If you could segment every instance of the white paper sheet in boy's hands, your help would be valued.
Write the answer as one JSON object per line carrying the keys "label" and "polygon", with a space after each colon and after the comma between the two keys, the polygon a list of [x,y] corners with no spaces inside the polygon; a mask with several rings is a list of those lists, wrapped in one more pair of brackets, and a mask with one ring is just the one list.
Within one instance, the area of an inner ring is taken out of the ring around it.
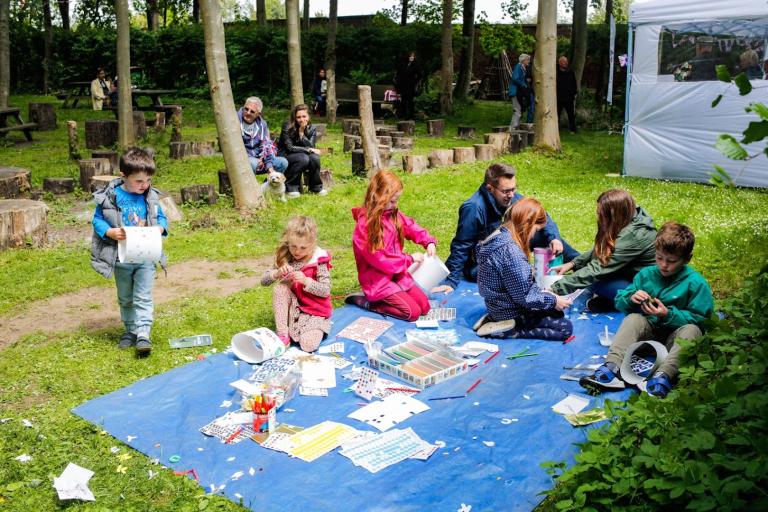
{"label": "white paper sheet in boy's hands", "polygon": [[377,401],[359,409],[348,415],[349,418],[356,419],[372,426],[383,432],[401,422],[416,414],[429,410],[429,406],[422,402],[412,397],[401,394],[393,394],[385,398],[381,401]]}
{"label": "white paper sheet in boy's hands", "polygon": [[363,316],[356,319],[341,331],[336,336],[362,343],[371,342],[376,339],[394,324],[391,322]]}
{"label": "white paper sheet in boy's hands", "polygon": [[569,414],[575,414],[580,412],[589,405],[590,400],[584,396],[573,394],[569,394],[568,396],[556,404],[552,406],[552,410],[557,413],[562,415]]}
{"label": "white paper sheet in boy's hands", "polygon": [[60,476],[53,479],[53,485],[57,492],[59,499],[64,500],[77,499],[85,501],[95,501],[95,497],[88,487],[88,483],[94,472],[72,463],[69,463]]}

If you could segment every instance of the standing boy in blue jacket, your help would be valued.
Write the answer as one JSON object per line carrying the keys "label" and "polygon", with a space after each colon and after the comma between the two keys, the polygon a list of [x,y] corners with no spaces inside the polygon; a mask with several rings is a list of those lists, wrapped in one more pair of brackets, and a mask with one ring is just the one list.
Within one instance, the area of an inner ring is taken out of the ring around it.
{"label": "standing boy in blue jacket", "polygon": [[638,341],[657,340],[665,344],[669,352],[667,357],[647,384],[647,393],[663,398],[669,392],[678,373],[679,347],[675,339],[694,339],[702,336],[702,323],[712,316],[714,306],[711,290],[705,279],[688,265],[692,257],[695,240],[694,234],[687,226],[673,222],[666,222],[658,232],[655,243],[656,251],[656,265],[646,267],[637,273],[632,284],[617,294],[615,304],[617,309],[628,314],[621,324],[609,351],[605,364],[596,370],[595,374],[581,379],[580,384],[587,388],[601,391],[623,389],[624,383],[619,374],[619,369],[629,346]]}
{"label": "standing boy in blue jacket", "polygon": [[[125,226],[155,226],[167,236],[167,220],[159,203],[160,199],[159,192],[151,186],[151,178],[155,171],[155,162],[147,152],[138,148],[131,148],[120,158],[120,170],[122,177],[114,180],[105,188],[93,193],[96,205],[92,223],[94,230],[92,241],[91,263],[93,268],[105,277],[115,276],[118,300],[125,331],[118,343],[119,349],[134,346],[138,355],[143,356],[151,352],[150,332],[153,321],[153,301],[152,292],[156,269],[154,263],[148,262],[138,264],[118,262],[118,241],[126,239]],[[163,254],[160,264],[165,268],[165,258]]]}

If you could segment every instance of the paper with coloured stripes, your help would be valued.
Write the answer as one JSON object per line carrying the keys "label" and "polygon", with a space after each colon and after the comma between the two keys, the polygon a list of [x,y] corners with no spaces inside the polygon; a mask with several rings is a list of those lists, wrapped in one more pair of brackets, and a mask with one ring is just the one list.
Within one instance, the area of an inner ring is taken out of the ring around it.
{"label": "paper with coloured stripes", "polygon": [[292,446],[289,452],[291,456],[299,458],[307,462],[311,462],[341,445],[345,441],[351,439],[359,434],[357,430],[347,425],[330,421],[325,421],[291,436],[289,440]]}

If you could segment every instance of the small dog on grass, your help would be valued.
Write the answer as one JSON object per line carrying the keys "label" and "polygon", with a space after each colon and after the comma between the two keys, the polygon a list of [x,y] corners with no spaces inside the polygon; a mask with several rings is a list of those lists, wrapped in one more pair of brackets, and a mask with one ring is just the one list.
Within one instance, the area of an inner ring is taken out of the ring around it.
{"label": "small dog on grass", "polygon": [[272,171],[268,174],[267,178],[261,186],[262,195],[266,198],[271,195],[272,197],[277,199],[282,202],[286,202],[286,198],[285,175],[276,171]]}

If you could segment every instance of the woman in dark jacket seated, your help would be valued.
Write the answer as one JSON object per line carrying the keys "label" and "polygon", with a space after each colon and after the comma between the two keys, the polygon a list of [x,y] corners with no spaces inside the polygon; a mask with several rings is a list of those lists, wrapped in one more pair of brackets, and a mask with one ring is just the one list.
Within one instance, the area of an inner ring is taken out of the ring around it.
{"label": "woman in dark jacket seated", "polygon": [[278,145],[278,154],[288,160],[289,165],[285,172],[287,197],[292,198],[299,197],[301,193],[301,178],[303,173],[305,182],[310,192],[326,195],[320,176],[320,151],[315,148],[316,128],[310,123],[309,108],[306,104],[300,104],[292,109],[291,119],[283,125]]}

